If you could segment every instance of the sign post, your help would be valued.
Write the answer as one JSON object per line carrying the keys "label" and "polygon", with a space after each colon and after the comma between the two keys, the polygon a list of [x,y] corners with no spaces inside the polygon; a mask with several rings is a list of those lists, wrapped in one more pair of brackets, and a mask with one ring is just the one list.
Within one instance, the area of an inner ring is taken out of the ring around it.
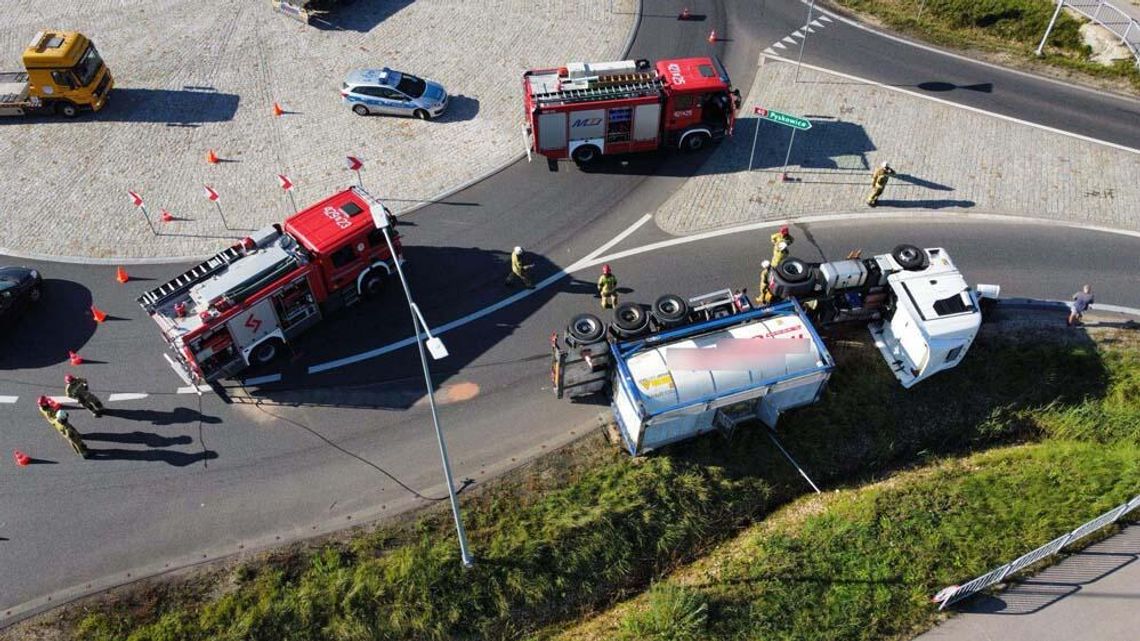
{"label": "sign post", "polygon": [[755,152],[756,139],[760,120],[767,120],[792,128],[792,134],[788,146],[781,177],[781,181],[787,181],[786,171],[796,131],[811,129],[812,125],[809,120],[788,114],[755,106],[754,113],[757,117],[757,130],[754,136],[752,155],[750,157],[749,168],[750,172],[752,168],[752,158]]}
{"label": "sign post", "polygon": [[358,181],[359,188],[363,190],[363,188],[360,171],[364,163],[359,158],[351,156],[346,156],[346,164],[348,168],[356,173]]}
{"label": "sign post", "polygon": [[142,198],[136,191],[128,191],[128,194],[132,200],[132,204],[141,210],[151,230],[153,235],[157,236],[158,232],[150,219]]}
{"label": "sign post", "polygon": [[298,212],[292,191],[295,185],[288,177],[283,174],[277,174],[277,178],[281,187],[285,192],[288,197],[294,213]]}
{"label": "sign post", "polygon": [[204,185],[205,195],[208,199],[214,203],[223,222],[224,227],[228,230],[230,229],[222,211],[220,204],[220,199],[218,194],[214,189],[207,185]]}

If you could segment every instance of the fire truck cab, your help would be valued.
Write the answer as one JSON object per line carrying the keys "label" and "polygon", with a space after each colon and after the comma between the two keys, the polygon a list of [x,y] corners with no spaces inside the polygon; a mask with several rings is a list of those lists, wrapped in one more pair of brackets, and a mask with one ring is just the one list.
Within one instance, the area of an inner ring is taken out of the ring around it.
{"label": "fire truck cab", "polygon": [[739,90],[734,90],[721,61],[713,56],[662,60],[653,65],[647,60],[594,63],[574,63],[558,68],[531,70],[524,73],[523,78],[527,141],[531,150],[553,161],[570,157],[580,165],[589,164],[602,155],[647,151],[662,148],[674,148],[692,152],[731,134],[740,100]]}
{"label": "fire truck cab", "polygon": [[[233,375],[249,366],[271,362],[289,340],[320,321],[324,314],[381,292],[388,277],[393,272],[392,257],[382,229],[376,228],[370,208],[383,206],[361,190],[351,187],[294,215],[283,223],[266,227],[138,298],[138,302],[158,325],[172,353],[165,358],[187,383],[208,382]],[[397,255],[402,253],[398,237],[391,231]]]}

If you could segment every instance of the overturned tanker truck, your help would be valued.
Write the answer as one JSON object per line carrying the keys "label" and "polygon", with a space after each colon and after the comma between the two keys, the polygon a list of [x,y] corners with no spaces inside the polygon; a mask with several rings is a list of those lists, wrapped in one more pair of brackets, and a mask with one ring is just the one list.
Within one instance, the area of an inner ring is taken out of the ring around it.
{"label": "overturned tanker truck", "polygon": [[561,335],[551,335],[553,388],[560,399],[608,392],[618,433],[625,448],[633,456],[713,430],[730,431],[741,423],[757,420],[773,429],[781,413],[819,401],[835,363],[816,329],[840,323],[865,322],[883,359],[906,389],[961,362],[979,330],[983,311],[1000,293],[997,285],[968,286],[945,249],[898,245],[890,254],[819,263],[789,257],[769,274],[773,303],[761,307],[727,289],[686,299],[672,294],[661,296],[650,308],[630,301],[618,306],[609,325],[591,313],[574,316]]}

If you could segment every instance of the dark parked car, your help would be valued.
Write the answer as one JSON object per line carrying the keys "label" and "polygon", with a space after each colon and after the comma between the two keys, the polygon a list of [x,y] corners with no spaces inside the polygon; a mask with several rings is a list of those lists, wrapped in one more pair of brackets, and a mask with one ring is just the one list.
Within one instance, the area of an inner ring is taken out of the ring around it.
{"label": "dark parked car", "polygon": [[6,324],[17,318],[24,308],[40,299],[42,291],[42,276],[35,270],[21,267],[9,266],[0,266],[0,323]]}

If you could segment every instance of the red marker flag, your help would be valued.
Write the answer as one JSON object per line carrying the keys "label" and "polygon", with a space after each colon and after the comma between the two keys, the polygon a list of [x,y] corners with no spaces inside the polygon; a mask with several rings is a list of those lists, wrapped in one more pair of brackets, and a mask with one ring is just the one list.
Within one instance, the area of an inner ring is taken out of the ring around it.
{"label": "red marker flag", "polygon": [[214,189],[207,185],[204,185],[205,195],[210,201],[217,202],[219,201],[219,195]]}
{"label": "red marker flag", "polygon": [[295,184],[286,176],[282,174],[277,174],[277,178],[282,189],[286,191],[292,190]]}
{"label": "red marker flag", "polygon": [[348,169],[355,171],[359,171],[363,166],[363,162],[358,158],[351,156],[346,156],[346,162]]}
{"label": "red marker flag", "polygon": [[143,200],[140,195],[136,192],[132,191],[127,191],[128,194],[132,200],[134,206],[139,207],[143,207]]}

